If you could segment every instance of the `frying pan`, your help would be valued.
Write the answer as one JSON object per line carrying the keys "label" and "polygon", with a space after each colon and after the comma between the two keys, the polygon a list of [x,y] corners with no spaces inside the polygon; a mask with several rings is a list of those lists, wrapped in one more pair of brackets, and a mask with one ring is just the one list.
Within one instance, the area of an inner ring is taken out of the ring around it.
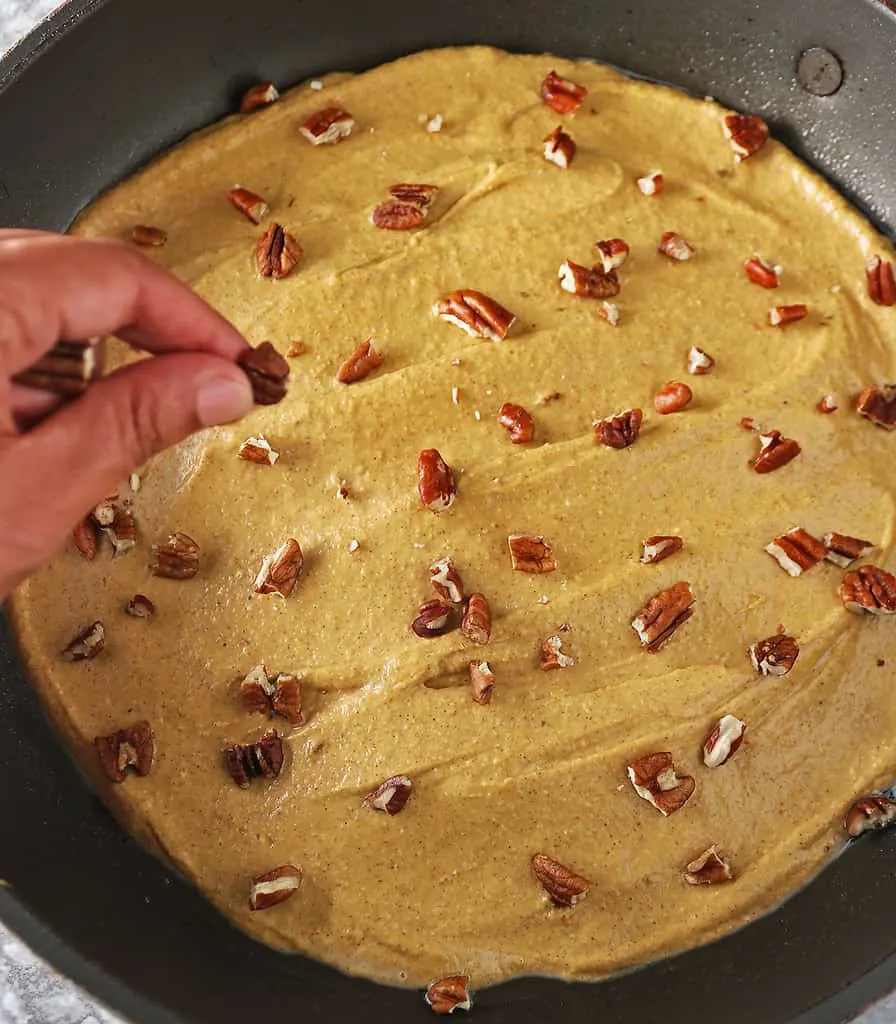
{"label": "frying pan", "polygon": [[[0,223],[64,230],[85,202],[187,133],[229,112],[244,86],[269,77],[281,86],[334,69],[361,70],[423,47],[479,42],[514,50],[596,58],[766,116],[777,136],[818,167],[883,229],[896,234],[896,11],[874,0],[446,0],[426,4],[418,0],[152,0],[73,0],[0,62]],[[138,1024],[218,1024],[288,1020],[409,1024],[433,1019],[418,993],[381,987],[296,956],[274,953],[235,930],[188,885],[126,836],[87,787],[52,732],[29,685],[7,626],[0,621],[0,873],[0,916],[51,963]],[[656,1020],[697,1024],[834,1024],[896,986],[896,831],[852,847],[780,908],[721,941],[599,984],[571,984],[543,978],[521,979],[478,993],[475,1017],[489,1022],[642,1024]],[[831,97],[812,96],[799,86],[794,70],[801,52],[819,45],[836,53],[845,72],[842,87]]]}

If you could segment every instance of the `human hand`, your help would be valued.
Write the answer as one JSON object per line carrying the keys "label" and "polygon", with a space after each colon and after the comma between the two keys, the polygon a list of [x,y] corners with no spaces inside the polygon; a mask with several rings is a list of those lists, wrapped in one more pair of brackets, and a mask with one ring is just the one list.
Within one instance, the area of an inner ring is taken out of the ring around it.
{"label": "human hand", "polygon": [[[56,551],[78,521],[148,457],[201,428],[233,421],[245,415],[253,405],[251,385],[234,361],[248,346],[236,329],[185,286],[128,246],[106,240],[87,240],[45,233],[0,230],[0,600]],[[59,340],[73,341],[113,333],[137,348],[155,354],[94,382],[85,394],[63,405],[58,397],[13,383],[11,377],[31,366]]]}

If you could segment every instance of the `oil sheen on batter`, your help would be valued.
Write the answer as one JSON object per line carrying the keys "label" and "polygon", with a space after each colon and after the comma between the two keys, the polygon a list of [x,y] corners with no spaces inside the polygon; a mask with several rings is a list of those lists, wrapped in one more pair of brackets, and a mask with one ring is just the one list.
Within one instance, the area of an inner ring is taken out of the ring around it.
{"label": "oil sheen on batter", "polygon": [[[875,564],[893,570],[895,437],[855,415],[854,396],[864,386],[896,379],[896,312],[868,301],[865,258],[892,248],[826,184],[776,141],[736,165],[717,106],[592,65],[468,48],[418,54],[358,76],[337,75],[195,136],[93,204],[75,232],[127,238],[135,222],[165,227],[170,241],[151,255],[191,284],[255,343],[304,341],[287,400],[232,427],[209,431],[153,462],[134,501],[140,540],[135,552],[86,564],[69,548],[16,594],[13,611],[42,697],[98,786],[131,828],[154,843],[236,923],[262,940],[392,983],[419,985],[445,973],[466,972],[477,986],[526,971],[590,979],[712,939],[762,913],[810,877],[837,846],[838,820],[853,797],[896,776],[896,621],[847,613],[836,596],[842,570],[826,563],[792,579],[762,549],[795,524],[818,536],[834,530],[876,542]],[[287,761],[280,779],[238,790],[221,767],[222,747],[259,737],[267,721],[240,706],[237,681],[262,660],[270,671],[303,673],[307,725],[286,731]],[[495,624],[488,648],[470,648],[458,633],[421,641],[408,626],[429,589],[429,563],[452,554],[467,587],[490,598]],[[600,304],[562,292],[556,274],[564,259],[592,265],[595,239],[619,236],[630,243],[615,329],[596,315]],[[225,200],[235,182],[260,193],[306,252],[299,269],[281,282],[258,277],[252,257],[261,232]],[[155,727],[154,771],[114,788],[98,777],[91,739],[144,717]],[[478,288],[511,309],[521,321],[502,344],[476,340],[431,315],[433,303],[455,288]],[[624,763],[650,751],[669,750],[698,787],[683,810],[665,819],[627,784]],[[643,652],[629,622],[647,598],[679,579],[692,582],[697,611],[657,656]],[[423,230],[379,231],[368,218],[393,183],[433,183],[442,189]],[[435,446],[459,474],[455,508],[439,516],[421,508],[416,489],[417,451]],[[288,601],[251,591],[262,558],[291,535],[305,549],[305,573]],[[532,854],[544,851],[591,880],[591,894],[572,909],[551,908],[530,867]],[[182,583],[149,576],[150,546],[179,529],[202,545],[200,575]],[[804,452],[785,468],[761,477],[748,468],[758,440],[738,424],[745,415],[800,442]],[[248,879],[288,861],[302,867],[303,886],[288,903],[257,914],[247,908]],[[786,678],[755,674],[746,649],[782,624],[801,642],[801,658]],[[560,563],[551,576],[511,572],[505,537],[526,530],[547,536]],[[353,135],[337,145],[310,146],[296,128],[308,115],[338,99],[357,119]],[[591,421],[634,405],[646,409],[645,428],[635,446],[620,452],[595,445]],[[723,713],[747,722],[746,743],[723,768],[704,768],[700,744]],[[681,868],[713,842],[730,854],[738,877],[725,885],[689,887]],[[560,118],[540,101],[539,84],[552,67],[590,90],[576,116]],[[408,806],[394,818],[361,806],[364,796],[385,778],[403,772],[415,782]],[[386,361],[367,380],[346,387],[333,378],[358,341],[373,336]],[[106,622],[107,647],[94,661],[68,665],[57,652],[92,619]],[[505,401],[521,403],[536,417],[536,442],[514,447],[495,417]],[[542,158],[542,138],[561,121],[579,145],[574,164],[564,171]],[[696,400],[678,415],[655,416],[651,396],[672,378],[689,381]],[[542,673],[537,648],[562,622],[574,668]],[[652,534],[681,534],[685,549],[657,566],[638,564],[641,540]],[[746,280],[742,261],[757,251],[783,267],[780,289],[769,292]],[[471,702],[466,665],[486,656],[497,677],[491,706]],[[237,460],[238,443],[262,432],[282,455],[273,468]],[[673,229],[699,250],[684,264],[657,254],[659,236]],[[807,302],[810,316],[783,329],[767,326],[769,305]],[[137,591],[151,596],[159,611],[149,622],[125,616],[122,605]],[[717,359],[712,374],[688,378],[684,360],[695,343]],[[666,175],[663,194],[645,198],[634,180],[657,167]],[[840,410],[822,416],[815,403],[832,392]],[[442,131],[427,132],[424,121],[439,113]]]}

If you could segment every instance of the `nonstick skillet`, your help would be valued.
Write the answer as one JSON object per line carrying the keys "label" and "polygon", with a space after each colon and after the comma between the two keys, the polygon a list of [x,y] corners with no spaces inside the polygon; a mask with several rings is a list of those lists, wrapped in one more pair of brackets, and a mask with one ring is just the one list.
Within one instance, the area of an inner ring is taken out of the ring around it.
{"label": "nonstick skillet", "polygon": [[[446,0],[272,0],[251,4],[243,0],[73,0],[0,62],[0,224],[64,229],[89,199],[183,136],[230,111],[244,86],[265,77],[283,86],[332,69],[360,70],[425,47],[479,42],[515,50],[597,58],[764,116],[777,136],[818,167],[884,230],[896,235],[896,10],[876,0]],[[274,953],[236,931],[191,888],[126,836],[88,789],[49,726],[29,685],[8,629],[0,622],[0,879],[0,917],[57,967],[138,1024],[218,1024],[296,1020],[405,1024],[432,1019],[419,993],[379,987],[296,956]],[[510,1024],[687,1022],[691,1024],[829,1024],[845,1020],[896,984],[896,831],[855,845],[778,910],[719,942],[600,984],[572,984],[533,977],[478,993],[474,1018]]]}

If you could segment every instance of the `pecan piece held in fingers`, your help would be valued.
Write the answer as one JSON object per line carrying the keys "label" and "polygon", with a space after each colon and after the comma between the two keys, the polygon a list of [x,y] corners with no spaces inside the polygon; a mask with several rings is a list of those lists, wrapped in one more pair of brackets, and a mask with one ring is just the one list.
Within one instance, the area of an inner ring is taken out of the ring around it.
{"label": "pecan piece held in fingers", "polygon": [[354,350],[341,365],[336,376],[337,381],[344,384],[354,383],[365,379],[371,372],[382,364],[384,358],[375,348],[371,337],[358,344]]}
{"label": "pecan piece held in fingers", "polygon": [[473,337],[488,339],[496,342],[504,340],[517,317],[488,295],[471,289],[462,289],[451,292],[437,303],[433,308],[433,313],[440,318],[456,325]]}
{"label": "pecan piece held in fingers", "polygon": [[537,880],[555,905],[570,908],[587,895],[591,885],[587,879],[545,854],[537,853],[532,858],[532,867]]}
{"label": "pecan piece held in fingers", "polygon": [[728,114],[723,119],[723,131],[725,136],[729,141],[738,161],[742,161],[755,154],[766,142],[769,136],[769,130],[765,121],[757,115]]}
{"label": "pecan piece held in fingers", "polygon": [[389,778],[376,787],[363,801],[363,806],[385,812],[388,816],[394,816],[403,810],[412,792],[413,784],[409,777],[402,775],[398,775]]}
{"label": "pecan piece held in fingers", "polygon": [[183,580],[195,577],[199,569],[199,545],[190,537],[181,531],[170,535],[164,543],[155,545],[153,549],[154,559],[151,565],[151,571],[154,576],[178,580]]}
{"label": "pecan piece held in fingers", "polygon": [[287,599],[293,591],[303,565],[303,554],[299,543],[293,538],[288,538],[277,550],[265,557],[253,585],[254,592],[262,595],[276,594]]}
{"label": "pecan piece held in fingers", "polygon": [[428,987],[424,997],[426,1002],[437,1015],[450,1015],[456,1010],[469,1011],[473,1004],[468,988],[469,978],[465,975],[454,975],[433,981]]}
{"label": "pecan piece held in fingers", "polygon": [[657,653],[678,628],[693,614],[694,596],[689,582],[679,581],[671,587],[656,593],[637,614],[631,624],[638,635],[643,649],[650,653]]}
{"label": "pecan piece held in fingers", "polygon": [[476,660],[469,663],[469,668],[471,695],[474,702],[481,705],[489,705],[492,699],[494,684],[494,673],[487,660]]}
{"label": "pecan piece held in fingers", "polygon": [[896,280],[891,262],[882,260],[880,256],[874,255],[868,261],[866,267],[866,274],[869,296],[874,303],[885,306],[893,306],[896,302]]}
{"label": "pecan piece held in fingers", "polygon": [[418,492],[422,505],[431,511],[438,513],[448,510],[454,503],[457,491],[456,478],[451,468],[445,461],[437,449],[426,449],[419,452],[417,473],[418,479]]}
{"label": "pecan piece held in fingers", "polygon": [[655,564],[683,549],[683,540],[680,536],[672,535],[657,535],[645,539],[642,546],[642,553],[639,560],[642,564]]}
{"label": "pecan piece held in fingers", "polygon": [[96,657],[103,649],[105,641],[105,630],[104,625],[101,621],[97,620],[76,635],[61,652],[61,657],[68,661],[77,661],[90,660]]}
{"label": "pecan piece held in fingers", "polygon": [[779,469],[797,457],[801,452],[801,446],[793,439],[784,437],[778,430],[773,430],[759,435],[760,449],[752,463],[752,467],[756,473],[765,474]]}
{"label": "pecan piece held in fingers", "polygon": [[879,387],[868,387],[861,392],[857,401],[856,409],[859,414],[885,429],[890,430],[896,429],[896,385],[892,384]]}
{"label": "pecan piece held in fingers", "polygon": [[286,231],[282,225],[274,222],[267,230],[257,244],[255,256],[257,271],[263,277],[270,277],[276,280],[284,278],[292,272],[302,259],[303,253],[302,247],[292,234]]}
{"label": "pecan piece held in fingers", "polygon": [[280,98],[279,92],[271,81],[264,81],[256,84],[247,89],[240,100],[239,109],[240,113],[247,113],[271,104]]}
{"label": "pecan piece held in fingers", "polygon": [[444,556],[432,564],[429,569],[431,584],[440,598],[455,604],[463,603],[464,597],[462,580],[451,556]]}
{"label": "pecan piece held in fingers", "polygon": [[681,808],[691,797],[696,787],[695,779],[690,776],[677,776],[671,752],[656,752],[636,759],[626,765],[626,770],[630,781],[637,794],[653,805],[666,817]]}
{"label": "pecan piece held in fingers", "polygon": [[484,645],[490,641],[492,620],[489,602],[482,593],[476,592],[471,594],[465,608],[461,626],[461,632],[466,639],[476,644]]}
{"label": "pecan piece held in fingers", "polygon": [[84,393],[100,372],[101,368],[97,353],[98,340],[89,341],[59,341],[30,367],[12,377],[13,382],[20,386],[49,392],[64,398],[73,398]]}
{"label": "pecan piece held in fingers", "polygon": [[553,69],[541,83],[540,92],[544,103],[556,112],[562,115],[573,114],[580,109],[587,93],[586,88],[569,80],[559,77]]}
{"label": "pecan piece held in fingers", "polygon": [[869,794],[860,797],[852,803],[844,815],[843,828],[847,835],[856,838],[866,832],[884,829],[896,823],[896,802],[880,794]]}
{"label": "pecan piece held in fingers", "polygon": [[873,565],[866,565],[844,575],[839,588],[839,595],[846,609],[857,614],[889,615],[896,614],[896,575]]}
{"label": "pecan piece held in fingers", "polygon": [[509,534],[507,540],[513,570],[533,574],[548,573],[556,570],[557,564],[550,545],[543,536],[525,533]]}
{"label": "pecan piece held in fingers", "polygon": [[269,212],[269,205],[261,196],[238,185],[228,191],[227,196],[233,206],[253,223],[258,225]]}
{"label": "pecan piece held in fingers", "polygon": [[679,234],[672,231],[667,231],[661,236],[657,251],[675,261],[686,261],[696,256],[696,249]]}
{"label": "pecan piece held in fingers", "polygon": [[237,453],[239,458],[256,464],[272,466],[279,460],[280,453],[274,449],[263,435],[251,436],[241,443]]}
{"label": "pecan piece held in fingers", "polygon": [[416,636],[426,639],[441,636],[451,631],[455,627],[456,619],[455,609],[435,597],[424,602],[419,606],[416,617],[412,620],[411,627]]}
{"label": "pecan piece held in fingers", "polygon": [[557,126],[551,133],[544,138],[544,158],[562,169],[567,169],[573,160],[576,152],[576,144],[572,137],[563,130],[561,126]]}
{"label": "pecan piece held in fingers", "polygon": [[595,438],[596,442],[604,446],[619,450],[623,449],[633,444],[638,438],[643,420],[643,413],[640,408],[625,410],[618,414],[598,420],[594,425]]}
{"label": "pecan piece held in fingers", "polygon": [[525,408],[518,404],[506,402],[502,405],[499,411],[498,420],[499,424],[509,431],[511,443],[520,444],[531,442],[534,437],[534,418]]}
{"label": "pecan piece held in fingers", "polygon": [[140,721],[109,735],[96,737],[94,743],[100,764],[107,778],[112,782],[119,783],[124,782],[126,770],[130,768],[139,776],[146,776],[151,770],[154,759],[154,740],[153,731],[148,721]]}
{"label": "pecan piece held in fingers", "polygon": [[826,560],[842,568],[847,568],[855,561],[871,553],[877,547],[869,541],[837,533],[827,533],[822,540],[827,549]]}
{"label": "pecan piece held in fingers", "polygon": [[128,600],[125,606],[125,613],[132,617],[145,619],[153,617],[156,612],[155,605],[147,596],[138,593]]}
{"label": "pecan piece held in fingers", "polygon": [[762,675],[780,677],[789,673],[795,664],[800,650],[797,640],[781,631],[751,645],[748,652],[754,669]]}
{"label": "pecan piece held in fingers", "polygon": [[353,117],[341,106],[331,106],[315,112],[309,116],[303,124],[299,126],[300,133],[313,145],[331,144],[336,143],[350,135],[355,125]]}
{"label": "pecan piece held in fingers", "polygon": [[575,666],[575,660],[562,650],[563,638],[558,634],[554,634],[542,641],[540,648],[540,668],[544,671],[556,670]]}
{"label": "pecan piece held in fingers", "polygon": [[225,749],[223,755],[224,766],[234,783],[242,789],[248,788],[253,778],[273,779],[280,775],[284,759],[282,740],[276,730],[269,730],[257,742],[246,744],[235,744]]}
{"label": "pecan piece held in fingers", "polygon": [[238,363],[250,382],[255,403],[259,405],[271,405],[279,403],[287,394],[288,387],[287,383],[290,370],[288,362],[276,349],[270,341],[264,341],[256,347],[247,349],[238,359]]}
{"label": "pecan piece held in fingers", "polygon": [[718,722],[709,734],[703,745],[703,760],[705,765],[711,768],[718,767],[726,763],[742,744],[746,728],[745,723],[731,714],[721,716]]}
{"label": "pecan piece held in fingers", "polygon": [[250,884],[249,906],[252,911],[264,910],[284,902],[293,896],[300,886],[302,877],[299,869],[288,863],[254,878]]}
{"label": "pecan piece held in fingers", "polygon": [[692,885],[707,884],[718,884],[730,880],[734,877],[731,862],[715,845],[713,845],[685,866],[684,877],[686,882]]}
{"label": "pecan piece held in fingers", "polygon": [[690,387],[685,383],[673,380],[666,383],[661,391],[654,396],[654,408],[659,415],[668,415],[682,410],[690,404],[693,398],[693,393]]}
{"label": "pecan piece held in fingers", "polygon": [[557,272],[561,289],[584,298],[605,299],[618,295],[620,288],[617,273],[612,270],[607,272],[600,266],[587,267],[566,259]]}
{"label": "pecan piece held in fingers", "polygon": [[155,226],[141,224],[137,224],[132,229],[131,238],[134,244],[143,247],[161,247],[165,245],[168,239],[167,231]]}
{"label": "pecan piece held in fingers", "polygon": [[795,577],[812,568],[825,558],[827,550],[822,542],[800,527],[793,527],[785,534],[775,538],[765,549],[789,575]]}

